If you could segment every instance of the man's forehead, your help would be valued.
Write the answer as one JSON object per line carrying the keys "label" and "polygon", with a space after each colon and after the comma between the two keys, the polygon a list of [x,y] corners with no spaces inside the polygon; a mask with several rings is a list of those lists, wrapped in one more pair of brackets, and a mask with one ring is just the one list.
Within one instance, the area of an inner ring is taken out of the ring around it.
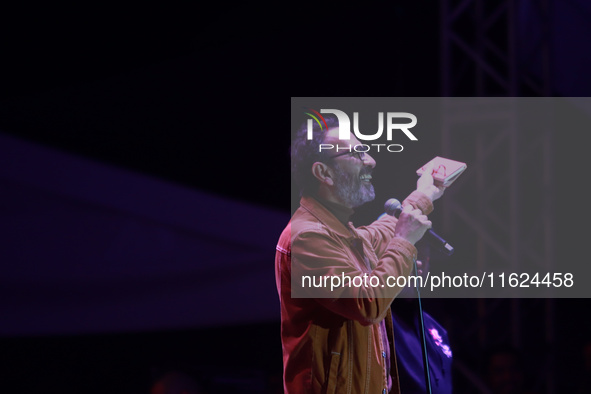
{"label": "man's forehead", "polygon": [[332,128],[328,130],[326,134],[323,142],[327,144],[337,145],[341,147],[346,147],[353,146],[361,144],[355,136],[351,135],[351,138],[348,140],[339,140],[339,129],[337,126],[336,128]]}

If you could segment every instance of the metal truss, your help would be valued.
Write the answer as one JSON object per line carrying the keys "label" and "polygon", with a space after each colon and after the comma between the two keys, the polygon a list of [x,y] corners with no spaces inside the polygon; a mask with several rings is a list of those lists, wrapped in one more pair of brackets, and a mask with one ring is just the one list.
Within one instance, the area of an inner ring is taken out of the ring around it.
{"label": "metal truss", "polygon": [[[552,273],[555,244],[553,205],[554,159],[552,130],[541,121],[538,129],[523,127],[515,98],[519,96],[550,96],[549,19],[550,0],[507,0],[495,1],[473,0],[441,0],[441,96],[446,97],[466,97],[442,100],[442,155],[451,158],[467,157],[469,171],[448,191],[443,203],[443,223],[446,233],[452,233],[455,228],[469,228],[465,242],[472,244],[471,262],[479,272],[525,272],[533,266]],[[555,393],[553,360],[554,328],[554,301],[550,298],[536,300],[479,298],[472,301],[473,323],[457,332],[456,338],[480,353],[491,346],[506,341],[522,350],[537,346],[532,341],[540,341],[543,348],[549,350],[543,353],[545,378],[544,386],[535,389],[548,393]],[[537,12],[536,17],[544,22],[536,43],[524,49],[517,33],[522,27],[519,13],[526,6]],[[458,371],[478,392],[484,392],[485,384],[474,369],[460,362]],[[540,62],[541,77],[534,78],[527,71],[530,60]],[[550,124],[552,113],[540,114]],[[518,52],[526,49],[528,56],[518,56]]]}
{"label": "metal truss", "polygon": [[[552,26],[550,16],[551,0],[442,0],[440,16],[441,32],[440,36],[441,56],[441,95],[446,97],[457,96],[551,96],[551,88],[550,35]],[[525,16],[530,18],[529,23],[536,27],[535,42],[525,42],[524,38],[519,38],[520,32],[532,25],[525,26]],[[539,69],[538,77],[533,77],[530,71],[534,65]]]}

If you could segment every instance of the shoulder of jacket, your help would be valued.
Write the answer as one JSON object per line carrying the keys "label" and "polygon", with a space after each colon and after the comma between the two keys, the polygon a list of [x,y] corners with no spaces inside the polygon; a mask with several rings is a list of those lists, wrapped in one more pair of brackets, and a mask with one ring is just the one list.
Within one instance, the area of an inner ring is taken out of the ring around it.
{"label": "shoulder of jacket", "polygon": [[313,215],[306,211],[295,214],[282,232],[279,238],[276,249],[281,252],[287,254],[291,254],[291,244],[294,239],[302,239],[312,237],[331,237],[331,232],[329,228],[317,218]]}

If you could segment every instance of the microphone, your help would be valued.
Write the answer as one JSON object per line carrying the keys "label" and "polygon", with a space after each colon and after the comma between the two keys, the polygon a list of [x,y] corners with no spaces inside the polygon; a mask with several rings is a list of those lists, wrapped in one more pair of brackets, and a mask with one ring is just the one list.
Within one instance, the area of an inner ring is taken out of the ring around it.
{"label": "microphone", "polygon": [[[426,234],[428,233],[427,238],[430,242],[432,244],[440,249],[444,253],[450,257],[454,252],[454,248],[441,237],[437,234],[431,229],[429,229]],[[396,199],[392,198],[387,200],[384,206],[384,208],[387,214],[398,218],[402,210],[401,203]]]}

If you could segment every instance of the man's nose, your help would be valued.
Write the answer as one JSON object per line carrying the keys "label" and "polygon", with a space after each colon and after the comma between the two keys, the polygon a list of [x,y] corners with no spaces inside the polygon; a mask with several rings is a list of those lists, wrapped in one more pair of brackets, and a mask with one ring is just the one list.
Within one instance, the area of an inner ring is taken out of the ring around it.
{"label": "man's nose", "polygon": [[376,162],[374,158],[368,153],[366,153],[366,157],[364,159],[364,164],[373,168],[376,166]]}

